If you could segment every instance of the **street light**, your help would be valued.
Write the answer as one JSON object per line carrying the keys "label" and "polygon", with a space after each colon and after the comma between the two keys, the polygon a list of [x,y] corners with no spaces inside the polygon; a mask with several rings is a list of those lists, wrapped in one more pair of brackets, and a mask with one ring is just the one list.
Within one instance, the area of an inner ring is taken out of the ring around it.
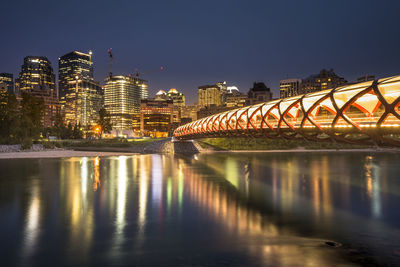
{"label": "street light", "polygon": [[94,130],[96,134],[100,137],[101,133],[101,125],[96,125],[98,126],[95,126]]}

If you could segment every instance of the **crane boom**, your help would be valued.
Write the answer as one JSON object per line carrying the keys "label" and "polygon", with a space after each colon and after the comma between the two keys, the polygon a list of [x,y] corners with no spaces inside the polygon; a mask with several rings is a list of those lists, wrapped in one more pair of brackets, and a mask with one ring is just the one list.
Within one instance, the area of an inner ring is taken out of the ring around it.
{"label": "crane boom", "polygon": [[110,71],[109,73],[111,79],[112,76],[112,63],[113,61],[112,48],[109,48],[107,51],[109,55],[110,63]]}

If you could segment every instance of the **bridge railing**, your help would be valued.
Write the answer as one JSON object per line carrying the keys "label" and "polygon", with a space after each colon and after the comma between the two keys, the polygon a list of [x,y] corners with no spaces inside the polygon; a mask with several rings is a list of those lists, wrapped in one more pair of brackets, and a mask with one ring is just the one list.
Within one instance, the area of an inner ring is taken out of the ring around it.
{"label": "bridge railing", "polygon": [[380,143],[399,145],[399,141],[396,136],[400,134],[400,75],[382,79],[343,86],[327,90],[264,103],[219,113],[184,125],[175,130],[174,135],[177,139],[189,139],[207,137],[242,136],[296,138],[305,138],[314,140],[333,139],[340,141],[357,142],[359,143],[366,140],[373,140]]}

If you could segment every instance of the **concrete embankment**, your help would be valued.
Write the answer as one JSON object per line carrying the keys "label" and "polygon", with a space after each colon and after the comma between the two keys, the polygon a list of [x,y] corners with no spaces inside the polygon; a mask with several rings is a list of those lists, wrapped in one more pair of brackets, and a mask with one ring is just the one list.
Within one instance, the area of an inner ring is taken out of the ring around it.
{"label": "concrete embankment", "polygon": [[[156,141],[146,144],[137,144],[130,146],[122,147],[100,146],[67,147],[66,150],[80,151],[85,152],[96,152],[129,153],[146,153],[179,154],[195,154],[203,151],[203,149],[197,142],[192,140],[188,141],[178,141],[171,138],[167,138],[165,139]],[[13,146],[0,146],[0,151],[4,155],[4,154],[16,152],[21,153],[21,145],[15,145]],[[23,152],[36,151],[41,151],[45,150],[42,145],[34,145],[31,150],[23,150]],[[49,151],[59,151],[65,149],[49,149]]]}
{"label": "concrete embankment", "polygon": [[203,150],[200,145],[196,142],[192,140],[187,140],[189,141],[177,141],[173,142],[174,152],[176,154],[194,154],[199,153]]}
{"label": "concrete embankment", "polygon": [[168,138],[163,140],[153,142],[149,144],[144,148],[143,152],[146,153],[161,153],[184,154],[195,154],[200,152],[203,150],[200,145],[196,142],[191,140],[187,141],[181,141],[173,140],[172,138]]}
{"label": "concrete embankment", "polygon": [[153,142],[149,144],[144,148],[143,153],[159,153],[182,154],[195,154],[201,152],[202,150],[201,146],[196,142],[191,140],[189,141],[178,141],[172,139],[172,138],[168,138],[163,140]]}

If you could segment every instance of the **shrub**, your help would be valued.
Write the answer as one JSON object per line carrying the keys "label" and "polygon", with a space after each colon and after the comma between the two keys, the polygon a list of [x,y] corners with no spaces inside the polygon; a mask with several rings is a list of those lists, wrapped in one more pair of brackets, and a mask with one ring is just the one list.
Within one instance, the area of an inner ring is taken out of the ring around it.
{"label": "shrub", "polygon": [[55,142],[54,145],[55,147],[59,148],[63,147],[63,144],[59,142]]}
{"label": "shrub", "polygon": [[33,144],[32,139],[30,138],[26,138],[22,141],[21,148],[23,150],[31,149]]}
{"label": "shrub", "polygon": [[55,145],[53,142],[43,142],[43,147],[46,149],[53,149]]}

